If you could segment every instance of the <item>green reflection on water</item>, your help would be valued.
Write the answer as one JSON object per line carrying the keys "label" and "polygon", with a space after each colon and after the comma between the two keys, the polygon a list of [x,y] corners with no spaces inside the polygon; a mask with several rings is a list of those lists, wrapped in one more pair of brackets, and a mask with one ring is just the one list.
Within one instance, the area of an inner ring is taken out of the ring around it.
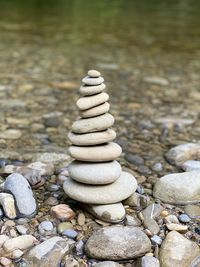
{"label": "green reflection on water", "polygon": [[12,38],[22,39],[33,36],[41,36],[45,39],[53,42],[69,40],[72,43],[76,44],[101,43],[102,47],[107,45],[127,47],[137,46],[140,49],[153,46],[163,50],[198,52],[200,44],[200,1],[194,0],[164,1],[153,0],[135,1],[114,0],[110,1],[106,0],[98,0],[94,1],[90,0],[48,0],[50,1],[32,0],[27,1],[23,0],[1,1],[0,2],[0,33],[2,37],[6,39],[8,34],[15,34]]}

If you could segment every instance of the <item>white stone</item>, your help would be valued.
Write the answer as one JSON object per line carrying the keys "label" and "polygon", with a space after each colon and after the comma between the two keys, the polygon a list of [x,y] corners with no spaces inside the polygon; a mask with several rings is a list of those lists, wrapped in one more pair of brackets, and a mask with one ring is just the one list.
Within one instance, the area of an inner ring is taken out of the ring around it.
{"label": "white stone", "polygon": [[168,230],[173,231],[182,232],[186,232],[188,230],[188,226],[187,225],[183,225],[174,223],[167,223],[166,226]]}
{"label": "white stone", "polygon": [[35,237],[31,235],[22,235],[8,240],[4,242],[3,247],[4,251],[9,252],[11,252],[17,249],[23,250],[27,249],[31,247],[35,244],[37,243],[37,241]]}
{"label": "white stone", "polygon": [[116,161],[107,162],[99,163],[90,163],[78,161],[72,161],[72,163],[68,166],[69,176],[73,179],[79,182],[89,184],[108,184],[113,182],[118,179],[121,173],[121,168],[120,164]]}
{"label": "white stone", "polygon": [[83,184],[76,182],[70,178],[66,179],[68,180],[64,182],[64,190],[67,195],[73,199],[74,199],[81,202],[91,204],[110,204],[119,202],[127,198],[133,193],[134,193],[137,187],[137,182],[135,178],[130,174],[126,172],[122,172],[120,177],[113,183],[108,185],[89,185]]}
{"label": "white stone", "polygon": [[198,171],[192,171],[190,172],[179,173],[169,174],[165,176],[164,176],[157,181],[154,187],[153,194],[154,196],[162,201],[167,203],[184,205],[188,204],[197,203],[200,201],[200,172]]}
{"label": "white stone", "polygon": [[188,160],[190,160],[195,159],[200,157],[200,144],[198,143],[186,143],[177,146],[169,150],[166,155],[167,160],[172,164],[177,165],[175,166],[180,166],[185,162]]}
{"label": "white stone", "polygon": [[187,239],[176,231],[172,231],[167,234],[167,235],[161,246],[160,251],[160,263],[162,267],[173,267],[171,266],[178,267],[189,267],[192,262],[195,258],[200,252],[199,248],[197,244]]}
{"label": "white stone", "polygon": [[85,85],[80,87],[79,92],[81,95],[86,96],[93,95],[98,93],[103,92],[106,87],[106,86],[103,82],[102,84],[94,86],[87,86]]}
{"label": "white stone", "polygon": [[185,171],[200,171],[200,161],[194,160],[189,160],[185,162],[184,162],[182,166],[182,169]]}
{"label": "white stone", "polygon": [[22,132],[20,130],[16,129],[10,129],[0,132],[0,139],[9,139],[13,140],[18,139],[22,136]]}
{"label": "white stone", "polygon": [[95,217],[103,221],[111,223],[117,223],[122,221],[125,219],[125,215],[126,213],[122,203],[113,203],[115,204],[99,205],[84,205],[84,208],[89,212]]}
{"label": "white stone", "polygon": [[169,84],[169,81],[162,77],[152,76],[146,76],[148,77],[144,77],[144,81],[148,83],[157,84],[157,85],[166,86]]}
{"label": "white stone", "polygon": [[83,119],[80,119],[76,121],[72,124],[72,132],[77,133],[85,133],[101,131],[110,128],[114,123],[114,118],[111,114],[108,113],[95,117]]}
{"label": "white stone", "polygon": [[108,130],[98,132],[82,134],[76,134],[72,132],[69,132],[68,137],[70,141],[71,141],[73,145],[81,146],[85,146],[96,145],[105,143],[113,141],[116,137],[116,133],[115,131],[111,129],[106,129]]}
{"label": "white stone", "polygon": [[86,96],[79,99],[78,100],[76,103],[77,106],[80,111],[88,110],[108,101],[109,97],[108,93],[102,92],[101,93],[90,96]]}
{"label": "white stone", "polygon": [[111,161],[117,159],[121,154],[122,150],[120,146],[117,143],[111,142],[106,144],[95,146],[73,146],[75,145],[70,146],[69,151],[70,156],[76,159],[77,160],[91,162],[100,162]]}
{"label": "white stone", "polygon": [[83,78],[82,81],[84,84],[89,85],[98,85],[104,82],[104,78],[102,77],[95,78],[91,78],[88,76],[87,76]]}
{"label": "white stone", "polygon": [[9,240],[10,238],[10,237],[4,234],[3,234],[1,235],[0,236],[0,248],[1,248],[5,241]]}
{"label": "white stone", "polygon": [[82,118],[88,118],[98,116],[108,112],[110,108],[110,104],[107,102],[104,103],[99,105],[87,110],[81,111],[79,113]]}
{"label": "white stone", "polygon": [[92,78],[96,78],[100,76],[101,74],[99,71],[95,70],[89,70],[88,72],[88,76]]}
{"label": "white stone", "polygon": [[5,214],[9,219],[13,219],[16,218],[15,202],[13,196],[11,194],[5,193],[0,193],[0,204],[2,207]]}

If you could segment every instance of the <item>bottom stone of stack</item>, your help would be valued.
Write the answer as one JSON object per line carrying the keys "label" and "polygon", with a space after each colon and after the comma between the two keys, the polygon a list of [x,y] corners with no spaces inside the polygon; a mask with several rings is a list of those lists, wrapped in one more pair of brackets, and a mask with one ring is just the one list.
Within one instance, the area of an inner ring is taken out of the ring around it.
{"label": "bottom stone of stack", "polygon": [[106,222],[113,223],[118,223],[124,220],[125,218],[126,213],[122,203],[114,203],[116,204],[98,205],[83,204],[83,208],[93,215],[94,217]]}
{"label": "bottom stone of stack", "polygon": [[120,176],[116,181],[111,184],[105,185],[92,185],[84,184],[77,182],[70,178],[67,178],[67,179],[64,183],[63,187],[66,194],[71,198],[80,202],[86,203],[89,204],[111,204],[119,202],[127,198],[136,191],[137,186],[137,182],[135,178],[129,173],[125,172],[122,172]]}

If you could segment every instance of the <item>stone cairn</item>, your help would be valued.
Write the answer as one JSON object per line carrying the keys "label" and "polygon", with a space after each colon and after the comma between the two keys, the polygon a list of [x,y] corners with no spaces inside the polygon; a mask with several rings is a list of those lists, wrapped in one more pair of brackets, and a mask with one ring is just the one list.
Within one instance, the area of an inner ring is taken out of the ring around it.
{"label": "stone cairn", "polygon": [[85,78],[82,79],[83,84],[80,88],[79,91],[82,96],[76,103],[81,117],[73,123],[71,133],[70,131],[68,137],[72,144],[69,149],[69,153],[74,159],[69,166],[69,177],[64,184],[64,191],[69,197],[84,204],[83,207],[97,218],[107,222],[117,223],[123,220],[125,216],[125,210],[121,202],[135,192],[137,185],[136,179],[129,173],[122,171],[120,164],[115,160],[121,155],[122,149],[118,144],[113,142],[116,136],[116,132],[111,128],[114,123],[114,117],[108,113],[110,106],[108,102],[110,96],[104,92],[105,88],[104,80],[99,72],[95,70],[90,70]]}

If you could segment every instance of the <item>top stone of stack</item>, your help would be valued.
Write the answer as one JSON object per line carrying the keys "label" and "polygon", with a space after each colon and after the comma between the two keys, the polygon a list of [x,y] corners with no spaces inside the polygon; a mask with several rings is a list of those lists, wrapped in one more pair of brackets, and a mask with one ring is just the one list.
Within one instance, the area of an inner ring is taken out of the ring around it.
{"label": "top stone of stack", "polygon": [[103,92],[106,87],[104,83],[103,84],[104,80],[101,76],[100,77],[101,73],[95,70],[89,70],[88,72],[88,76],[84,77],[82,80],[82,81],[84,85],[80,87],[79,91],[81,95],[86,96],[88,96],[95,95],[95,94]]}

